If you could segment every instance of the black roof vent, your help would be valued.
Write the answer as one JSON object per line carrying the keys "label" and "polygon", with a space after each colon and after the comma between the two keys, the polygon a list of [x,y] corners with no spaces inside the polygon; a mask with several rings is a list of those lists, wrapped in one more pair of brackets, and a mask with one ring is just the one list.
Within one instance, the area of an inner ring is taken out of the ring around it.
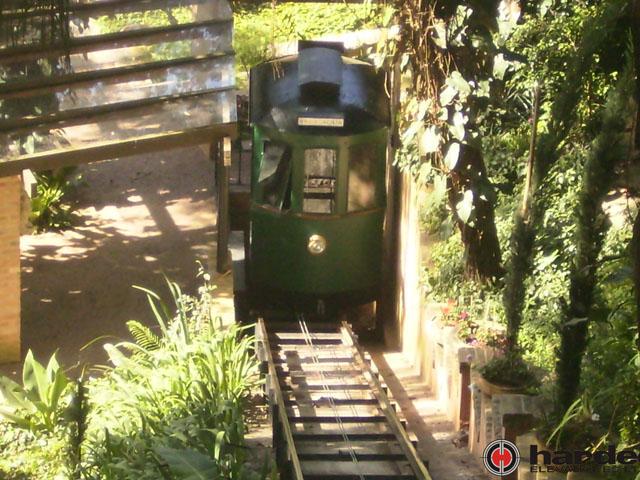
{"label": "black roof vent", "polygon": [[298,82],[303,102],[307,104],[333,104],[339,97],[343,74],[343,65],[341,53],[338,49],[306,44],[299,52],[298,59]]}

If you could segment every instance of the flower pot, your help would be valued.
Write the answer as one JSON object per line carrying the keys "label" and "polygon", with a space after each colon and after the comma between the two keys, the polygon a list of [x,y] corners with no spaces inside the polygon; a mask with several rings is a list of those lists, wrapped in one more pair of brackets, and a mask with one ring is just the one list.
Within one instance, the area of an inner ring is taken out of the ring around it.
{"label": "flower pot", "polygon": [[477,383],[481,391],[485,394],[489,396],[501,395],[508,394],[521,394],[525,392],[525,387],[519,387],[505,386],[492,383],[487,380],[480,374],[477,379]]}

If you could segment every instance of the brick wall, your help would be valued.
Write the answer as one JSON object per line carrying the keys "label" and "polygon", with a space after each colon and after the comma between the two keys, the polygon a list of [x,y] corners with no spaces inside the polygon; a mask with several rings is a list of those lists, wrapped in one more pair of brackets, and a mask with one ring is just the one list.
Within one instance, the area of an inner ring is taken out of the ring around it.
{"label": "brick wall", "polygon": [[20,240],[22,183],[20,176],[0,178],[0,363],[19,361],[20,357]]}

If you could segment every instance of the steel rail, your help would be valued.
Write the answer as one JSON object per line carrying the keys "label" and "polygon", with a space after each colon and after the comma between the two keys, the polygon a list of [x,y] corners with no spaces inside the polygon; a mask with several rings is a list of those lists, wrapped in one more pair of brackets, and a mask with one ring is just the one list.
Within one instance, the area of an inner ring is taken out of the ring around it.
{"label": "steel rail", "polygon": [[271,389],[275,398],[277,411],[284,433],[289,460],[293,469],[294,480],[305,480],[293,437],[285,403],[280,384],[279,379],[268,340],[268,334],[263,320],[261,317],[256,324],[256,341],[260,344],[259,354],[263,356],[267,363],[271,383],[267,386]]}
{"label": "steel rail", "polygon": [[372,373],[365,360],[365,356],[363,351],[356,340],[355,335],[347,322],[343,321],[341,328],[342,337],[345,344],[351,347],[355,360],[360,366],[364,375],[371,387],[372,392],[377,399],[391,430],[399,440],[399,444],[412,468],[416,476],[420,480],[433,480],[423,463],[420,459],[407,433],[399,421],[388,398],[383,389],[378,379]]}

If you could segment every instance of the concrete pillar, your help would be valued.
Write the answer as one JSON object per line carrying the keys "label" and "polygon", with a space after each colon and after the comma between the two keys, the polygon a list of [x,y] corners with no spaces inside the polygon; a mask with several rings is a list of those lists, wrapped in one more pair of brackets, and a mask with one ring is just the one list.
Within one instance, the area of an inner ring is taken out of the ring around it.
{"label": "concrete pillar", "polygon": [[420,275],[422,264],[420,246],[420,237],[418,211],[418,187],[409,173],[402,173],[398,220],[399,224],[398,249],[398,263],[397,306],[397,323],[400,336],[400,348],[408,357],[415,359],[418,365],[421,361],[421,355],[424,348],[424,342],[421,318],[422,291],[420,285]]}
{"label": "concrete pillar", "polygon": [[20,360],[20,301],[21,297],[20,276],[20,243],[22,182],[20,175],[0,178],[0,363],[16,362]]}

